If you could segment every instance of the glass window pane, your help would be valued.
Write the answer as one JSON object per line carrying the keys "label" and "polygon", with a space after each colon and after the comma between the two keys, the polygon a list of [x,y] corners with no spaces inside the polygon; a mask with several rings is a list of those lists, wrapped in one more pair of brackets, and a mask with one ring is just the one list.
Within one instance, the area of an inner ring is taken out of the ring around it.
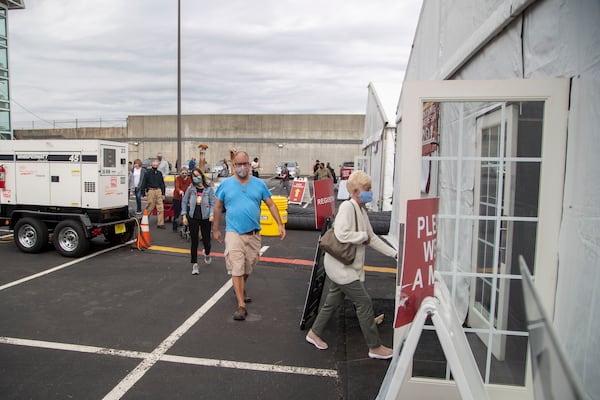
{"label": "glass window pane", "polygon": [[0,48],[0,68],[8,69],[7,56],[7,49],[5,48]]}
{"label": "glass window pane", "polygon": [[[490,383],[524,385],[526,346],[527,342],[523,303],[519,285],[518,255],[523,254],[530,265],[534,265],[541,164],[541,134],[543,102],[521,102],[500,104],[484,103],[447,103],[440,103],[439,129],[440,137],[439,155],[432,157],[432,169],[437,175],[435,192],[440,198],[437,269],[456,287],[452,292],[458,309],[465,307],[467,311],[465,319],[469,340],[483,377]],[[445,374],[445,365],[435,372],[436,376]],[[417,369],[416,376],[428,369],[423,366]],[[509,344],[522,347],[512,349]],[[486,371],[486,365],[492,365],[491,369]]]}
{"label": "glass window pane", "polygon": [[7,111],[0,111],[0,130],[7,131],[11,130],[10,129],[10,125],[9,112]]}

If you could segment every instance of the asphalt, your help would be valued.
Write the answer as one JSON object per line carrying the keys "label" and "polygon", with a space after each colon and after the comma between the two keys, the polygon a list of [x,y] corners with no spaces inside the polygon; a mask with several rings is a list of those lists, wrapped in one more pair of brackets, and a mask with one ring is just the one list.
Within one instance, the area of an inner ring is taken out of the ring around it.
{"label": "asphalt", "polygon": [[[11,241],[0,245],[0,398],[5,399],[243,399],[375,399],[390,361],[370,360],[352,305],[347,302],[330,322],[323,336],[331,348],[321,352],[304,340],[306,332],[299,329],[319,231],[288,229],[288,236],[283,242],[277,237],[263,237],[263,254],[247,285],[249,295],[253,298],[246,321],[239,322],[232,319],[236,303],[225,268],[223,256],[224,245],[213,241],[213,261],[211,265],[200,264],[200,274],[193,277],[189,260],[189,243],[170,230],[156,230],[156,217],[150,216],[152,248],[141,252],[130,245],[112,248],[100,238],[96,239],[88,256],[75,260],[64,258],[51,248],[37,255],[21,253]],[[385,313],[385,322],[378,328],[385,345],[392,346],[395,261],[367,249],[367,287],[373,299],[376,314]]]}

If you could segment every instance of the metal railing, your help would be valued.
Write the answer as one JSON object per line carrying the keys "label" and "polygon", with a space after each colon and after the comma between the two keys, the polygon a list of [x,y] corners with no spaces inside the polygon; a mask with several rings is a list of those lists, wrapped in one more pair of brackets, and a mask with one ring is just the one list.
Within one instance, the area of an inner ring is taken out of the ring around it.
{"label": "metal railing", "polygon": [[48,121],[44,120],[20,121],[13,121],[13,130],[45,129],[83,128],[84,127],[127,127],[127,117],[123,118],[112,118],[108,119],[98,118],[81,119],[59,120],[54,120]]}

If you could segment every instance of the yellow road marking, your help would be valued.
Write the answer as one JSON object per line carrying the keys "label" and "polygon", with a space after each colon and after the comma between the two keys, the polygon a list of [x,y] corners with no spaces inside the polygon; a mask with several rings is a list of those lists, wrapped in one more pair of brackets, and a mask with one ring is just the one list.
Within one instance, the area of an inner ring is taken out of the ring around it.
{"label": "yellow road marking", "polygon": [[[189,249],[178,248],[165,246],[152,245],[148,250],[152,250],[168,252],[184,254],[189,254]],[[368,266],[364,266],[365,271],[387,273],[392,274],[396,274],[396,268],[384,267]],[[312,260],[306,260],[306,265],[312,266]],[[269,259],[268,262],[277,262],[276,259]],[[285,263],[285,259],[281,259],[280,263]],[[213,256],[218,256],[221,254],[210,254]],[[301,263],[293,262],[294,266]],[[293,261],[292,259],[288,261]]]}
{"label": "yellow road marking", "polygon": [[365,264],[364,269],[367,271],[378,272],[387,273],[396,274],[396,268],[384,267],[366,266]]}

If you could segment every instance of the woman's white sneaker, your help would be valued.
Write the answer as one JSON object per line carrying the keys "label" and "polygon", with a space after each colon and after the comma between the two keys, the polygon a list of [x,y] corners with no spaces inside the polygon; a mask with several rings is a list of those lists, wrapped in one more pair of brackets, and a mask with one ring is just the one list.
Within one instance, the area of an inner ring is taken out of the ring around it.
{"label": "woman's white sneaker", "polygon": [[305,338],[308,343],[313,344],[316,348],[320,350],[324,350],[328,349],[328,346],[326,342],[325,342],[321,339],[310,329]]}
{"label": "woman's white sneaker", "polygon": [[384,360],[391,359],[393,356],[393,349],[388,348],[382,345],[381,346],[369,350],[368,357],[374,359],[380,359]]}
{"label": "woman's white sneaker", "polygon": [[192,267],[192,275],[198,275],[199,273],[199,268],[197,263],[194,263]]}

